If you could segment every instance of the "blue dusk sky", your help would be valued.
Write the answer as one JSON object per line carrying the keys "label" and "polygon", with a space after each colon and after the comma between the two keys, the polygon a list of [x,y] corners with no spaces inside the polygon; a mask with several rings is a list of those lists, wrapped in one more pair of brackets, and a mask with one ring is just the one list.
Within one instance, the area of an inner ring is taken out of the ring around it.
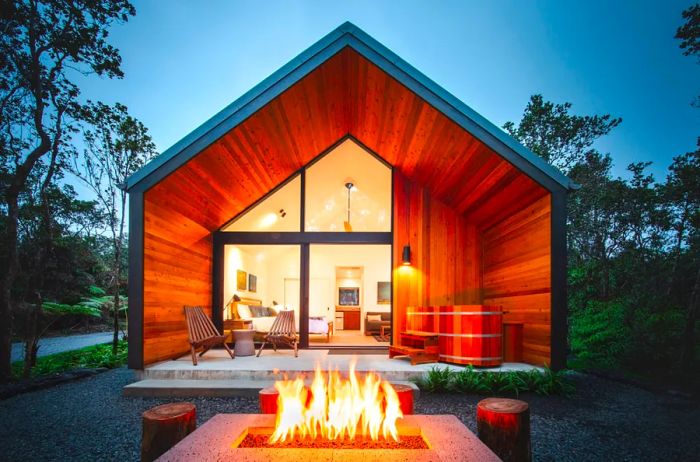
{"label": "blue dusk sky", "polygon": [[673,35],[682,22],[681,13],[692,1],[456,1],[346,1],[167,1],[136,1],[137,16],[111,30],[111,42],[122,51],[124,80],[89,79],[83,87],[83,97],[108,102],[122,102],[148,127],[160,153],[346,20],[354,23],[499,127],[507,121],[519,121],[530,94],[541,93],[552,102],[571,102],[577,115],[608,114],[624,119],[620,127],[596,145],[601,151],[611,153],[615,163],[613,174],[625,176],[626,165],[635,161],[652,161],[655,178],[663,179],[672,157],[693,150],[700,131],[700,111],[689,104],[700,91],[700,65],[695,58],[683,56]]}

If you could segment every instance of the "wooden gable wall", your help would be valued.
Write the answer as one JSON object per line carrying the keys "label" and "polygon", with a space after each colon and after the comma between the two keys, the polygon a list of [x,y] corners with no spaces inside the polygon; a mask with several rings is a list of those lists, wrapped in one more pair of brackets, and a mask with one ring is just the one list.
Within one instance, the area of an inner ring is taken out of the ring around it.
{"label": "wooden gable wall", "polygon": [[502,306],[507,313],[504,317],[504,321],[523,322],[523,360],[529,363],[541,365],[545,364],[552,365],[551,346],[551,196],[547,194],[536,200],[528,206],[480,233],[482,242],[484,304]]}
{"label": "wooden gable wall", "polygon": [[[398,337],[398,332],[405,329],[407,306],[414,306],[466,304],[480,304],[482,299],[481,266],[481,250],[476,226],[447,206],[434,199],[426,188],[409,180],[399,172],[394,172],[394,183],[393,300],[393,327],[394,342]],[[411,249],[411,266],[402,266],[402,250],[407,243]]]}
{"label": "wooden gable wall", "polygon": [[[165,178],[143,193],[143,365],[185,353],[187,345],[182,305],[200,305],[211,311],[212,233],[347,134],[354,137],[395,167],[395,263],[407,237],[403,226],[408,220],[415,263],[412,270],[421,274],[407,281],[398,268],[395,273],[395,314],[410,304],[478,303],[496,300],[515,308],[537,305],[537,310],[547,311],[546,288],[541,284],[527,293],[500,290],[500,273],[510,263],[514,271],[531,254],[513,257],[511,263],[498,260],[499,252],[511,251],[499,236],[511,236],[514,230],[528,236],[533,225],[520,213],[548,194],[543,188],[420,97],[352,49],[344,49]],[[540,362],[547,356],[546,313],[536,318],[543,323],[526,329],[527,357]],[[537,262],[541,264],[548,237],[543,233],[538,244]],[[520,287],[533,282],[507,279]],[[546,271],[538,267],[538,278]],[[411,196],[404,205],[401,198]]]}

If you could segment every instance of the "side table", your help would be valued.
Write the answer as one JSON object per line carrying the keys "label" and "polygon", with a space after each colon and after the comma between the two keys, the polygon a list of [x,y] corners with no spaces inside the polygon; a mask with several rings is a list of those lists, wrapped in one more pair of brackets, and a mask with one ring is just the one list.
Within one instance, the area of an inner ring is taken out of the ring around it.
{"label": "side table", "polygon": [[391,326],[387,326],[383,325],[381,326],[380,327],[380,335],[383,336],[387,335],[387,333],[391,334]]}
{"label": "side table", "polygon": [[233,329],[230,331],[235,342],[234,349],[235,356],[252,356],[255,352],[255,348],[253,340],[255,332],[253,329]]}

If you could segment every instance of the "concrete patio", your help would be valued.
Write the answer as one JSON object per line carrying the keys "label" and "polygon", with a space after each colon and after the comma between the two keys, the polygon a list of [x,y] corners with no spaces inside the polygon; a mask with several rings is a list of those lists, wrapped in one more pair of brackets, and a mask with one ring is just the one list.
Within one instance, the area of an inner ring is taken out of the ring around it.
{"label": "concrete patio", "polygon": [[[301,373],[313,371],[317,363],[324,370],[333,370],[348,371],[352,361],[356,361],[355,369],[359,372],[376,371],[384,378],[393,383],[411,383],[421,378],[433,367],[448,367],[454,370],[460,370],[464,367],[442,363],[411,365],[407,358],[399,358],[389,359],[387,354],[366,354],[360,355],[330,354],[330,350],[300,350],[296,359],[291,350],[264,351],[260,357],[251,356],[237,357],[233,360],[222,350],[212,350],[199,359],[199,364],[194,366],[189,355],[184,356],[176,360],[162,362],[148,367],[142,371],[135,371],[138,381],[124,387],[124,394],[128,396],[234,396],[255,394],[261,389],[286,376],[292,378]],[[541,368],[523,363],[505,363],[499,367],[489,368],[474,368],[478,371],[504,372],[537,369]]]}

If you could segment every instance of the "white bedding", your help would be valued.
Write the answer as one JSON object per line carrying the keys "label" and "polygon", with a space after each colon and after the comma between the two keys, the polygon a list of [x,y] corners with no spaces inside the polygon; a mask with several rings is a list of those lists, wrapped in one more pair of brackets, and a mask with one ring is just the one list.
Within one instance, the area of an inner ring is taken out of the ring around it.
{"label": "white bedding", "polygon": [[269,332],[271,326],[276,318],[275,316],[268,316],[262,317],[249,318],[252,322],[254,330],[258,332]]}
{"label": "white bedding", "polygon": [[[276,317],[274,316],[268,316],[264,317],[255,317],[249,318],[252,322],[254,330],[258,332],[269,332],[270,329]],[[314,334],[328,334],[328,324],[325,318],[309,318],[309,333]],[[297,332],[298,330],[298,321],[297,323]]]}

